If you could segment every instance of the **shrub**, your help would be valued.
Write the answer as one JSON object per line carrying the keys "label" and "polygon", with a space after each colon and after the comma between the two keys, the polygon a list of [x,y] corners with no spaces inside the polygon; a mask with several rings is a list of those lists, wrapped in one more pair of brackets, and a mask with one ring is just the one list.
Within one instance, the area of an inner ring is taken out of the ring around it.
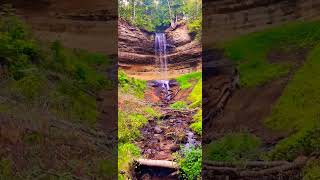
{"label": "shrub", "polygon": [[195,180],[201,178],[202,164],[202,149],[200,148],[195,148],[193,147],[189,149],[182,149],[183,154],[183,158],[178,158],[179,163],[181,171],[181,175],[183,179]]}
{"label": "shrub", "polygon": [[258,157],[258,149],[261,143],[259,139],[256,137],[250,134],[244,133],[239,133],[237,134],[230,134],[216,141],[209,144],[205,148],[206,159],[212,160],[215,161],[230,161],[228,162],[241,161],[252,160]]}

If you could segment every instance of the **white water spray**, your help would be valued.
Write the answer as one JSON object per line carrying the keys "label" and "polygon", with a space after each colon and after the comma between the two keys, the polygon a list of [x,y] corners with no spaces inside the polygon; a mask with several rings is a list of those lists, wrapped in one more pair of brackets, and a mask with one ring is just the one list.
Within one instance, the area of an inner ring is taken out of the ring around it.
{"label": "white water spray", "polygon": [[168,69],[167,58],[167,46],[166,37],[164,33],[156,33],[155,36],[155,53],[157,58],[156,60],[159,65],[160,71],[160,76],[161,80],[157,81],[162,85],[162,87],[168,91],[170,89],[169,82],[167,74]]}

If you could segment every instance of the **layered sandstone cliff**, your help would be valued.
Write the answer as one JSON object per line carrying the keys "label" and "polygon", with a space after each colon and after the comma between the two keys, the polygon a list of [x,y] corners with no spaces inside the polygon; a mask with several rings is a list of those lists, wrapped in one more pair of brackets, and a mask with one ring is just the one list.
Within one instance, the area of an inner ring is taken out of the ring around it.
{"label": "layered sandstone cliff", "polygon": [[[158,78],[158,73],[160,70],[157,61],[157,57],[155,54],[155,33],[146,31],[138,28],[128,23],[121,19],[119,19],[118,28],[118,54],[120,67],[126,71],[131,76],[143,79],[154,79]],[[181,22],[173,29],[169,28],[165,31],[167,42],[167,58],[169,73],[169,79],[191,71],[198,70],[201,68],[201,51],[202,53],[201,45],[199,41],[190,36],[185,22]]]}
{"label": "layered sandstone cliff", "polygon": [[296,20],[305,20],[320,19],[320,0],[205,0],[203,3],[203,12],[204,16],[203,23],[203,36],[204,34],[203,42],[204,46],[209,46],[219,41],[229,39],[238,35],[263,29],[268,27],[277,25]]}

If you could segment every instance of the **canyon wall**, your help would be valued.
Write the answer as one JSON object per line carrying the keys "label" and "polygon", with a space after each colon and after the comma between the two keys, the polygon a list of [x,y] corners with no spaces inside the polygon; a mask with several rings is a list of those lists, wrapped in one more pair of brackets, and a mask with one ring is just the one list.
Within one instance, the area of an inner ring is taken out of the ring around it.
{"label": "canyon wall", "polygon": [[320,0],[203,0],[203,36],[204,34],[203,42],[205,46],[214,44],[218,41],[229,39],[238,35],[263,29],[291,21],[296,20],[307,20],[320,19]]}
{"label": "canyon wall", "polygon": [[[131,76],[141,79],[150,80],[159,78],[160,70],[159,62],[157,64],[157,56],[155,56],[155,33],[146,31],[138,28],[119,18],[118,27],[118,56],[119,66]],[[165,32],[167,40],[167,47],[168,77],[173,78],[182,74],[201,69],[201,60],[202,50],[200,42],[189,35],[186,23],[182,21],[178,23],[174,29],[168,28]]]}
{"label": "canyon wall", "polygon": [[4,0],[10,3],[12,3],[18,14],[25,20],[32,30],[35,36],[39,39],[45,41],[61,40],[65,46],[72,48],[80,48],[112,55],[117,55],[117,1],[95,0],[27,0],[29,1],[21,0]]}

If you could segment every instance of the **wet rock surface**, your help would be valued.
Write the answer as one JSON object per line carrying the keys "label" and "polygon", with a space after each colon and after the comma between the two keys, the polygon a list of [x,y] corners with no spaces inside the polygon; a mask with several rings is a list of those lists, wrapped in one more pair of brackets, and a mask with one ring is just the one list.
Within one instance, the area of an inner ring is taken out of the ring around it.
{"label": "wet rock surface", "polygon": [[[176,110],[169,108],[169,104],[174,103],[174,97],[167,99],[167,93],[163,88],[157,81],[149,81],[148,84],[148,88],[146,95],[147,102],[150,96],[154,96],[158,99],[153,98],[155,105],[161,108],[161,116],[158,118],[150,119],[146,126],[141,129],[141,139],[137,143],[142,151],[143,158],[157,160],[174,160],[172,154],[179,151],[181,145],[190,145],[192,144],[196,146],[201,144],[201,138],[192,132],[189,127],[193,120],[192,118],[196,112],[195,110]],[[170,89],[169,93],[174,94],[178,94],[180,91],[176,81],[169,81]]]}

